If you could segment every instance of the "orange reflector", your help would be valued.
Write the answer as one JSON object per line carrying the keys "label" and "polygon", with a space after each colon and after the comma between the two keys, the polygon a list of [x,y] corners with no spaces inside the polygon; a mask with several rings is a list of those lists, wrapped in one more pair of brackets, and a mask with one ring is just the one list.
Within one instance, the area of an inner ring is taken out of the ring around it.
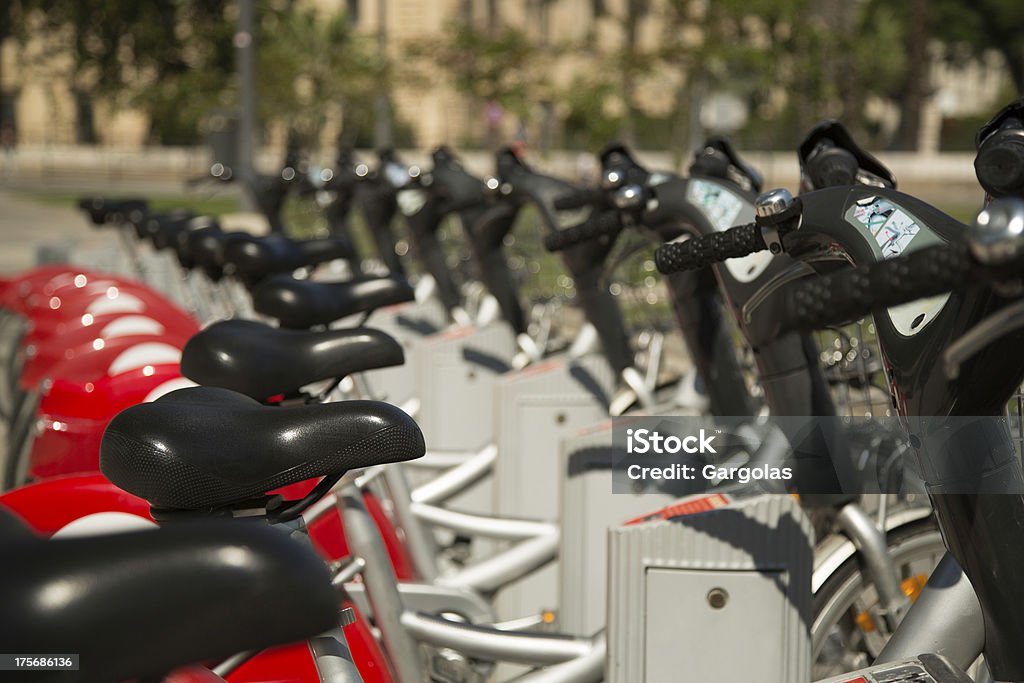
{"label": "orange reflector", "polygon": [[869,633],[875,631],[875,625],[868,611],[863,611],[856,615],[855,621],[859,628],[864,632]]}
{"label": "orange reflector", "polygon": [[927,580],[927,574],[919,574],[906,579],[901,582],[901,588],[904,594],[913,601],[917,598],[925,585]]}

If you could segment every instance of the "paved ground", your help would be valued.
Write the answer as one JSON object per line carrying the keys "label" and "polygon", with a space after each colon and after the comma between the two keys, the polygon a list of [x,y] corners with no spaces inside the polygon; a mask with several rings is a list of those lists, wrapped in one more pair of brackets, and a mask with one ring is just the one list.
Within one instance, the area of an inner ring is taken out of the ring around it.
{"label": "paved ground", "polygon": [[8,190],[0,190],[0,274],[10,274],[29,268],[37,263],[38,249],[42,246],[74,246],[79,250],[94,247],[110,238],[99,233],[89,227],[84,216],[73,207],[62,208],[43,204],[23,198]]}

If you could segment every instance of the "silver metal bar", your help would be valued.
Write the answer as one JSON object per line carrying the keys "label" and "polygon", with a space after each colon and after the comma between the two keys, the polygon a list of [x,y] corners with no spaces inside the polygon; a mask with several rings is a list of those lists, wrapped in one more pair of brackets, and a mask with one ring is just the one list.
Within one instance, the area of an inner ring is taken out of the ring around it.
{"label": "silver metal bar", "polygon": [[130,265],[136,278],[143,282],[147,282],[147,273],[137,249],[139,243],[129,232],[128,228],[120,225],[116,231],[118,235],[119,241],[128,259]]}
{"label": "silver metal bar", "polygon": [[436,582],[440,585],[478,591],[486,594],[490,594],[556,559],[560,548],[560,533],[553,533],[522,542],[495,556],[467,567],[454,574],[440,577]]}
{"label": "silver metal bar", "polygon": [[415,503],[423,503],[436,504],[444,502],[478,481],[491,472],[497,457],[498,450],[496,445],[490,444],[469,460],[412,491],[411,500]]}
{"label": "silver metal bar", "polygon": [[[412,611],[430,614],[456,614],[471,623],[484,624],[492,624],[496,618],[491,605],[479,595],[472,591],[424,583],[406,582],[399,582],[397,586],[405,608]],[[373,612],[367,596],[365,583],[351,582],[344,585],[348,595],[364,615],[371,616]]]}
{"label": "silver metal bar", "polygon": [[652,391],[656,390],[658,377],[660,370],[664,345],[664,335],[657,331],[653,335],[647,350],[647,364],[645,382],[646,386]]}
{"label": "silver metal bar", "polygon": [[463,464],[479,454],[476,450],[471,452],[453,451],[427,451],[421,458],[403,463],[403,466],[415,469],[449,469]]}
{"label": "silver metal bar", "polygon": [[945,656],[958,666],[965,669],[977,659],[984,647],[984,622],[980,604],[970,583],[953,557],[946,553],[931,574],[924,588],[906,614],[900,626],[887,642],[875,663],[893,662],[927,652],[933,652]]}
{"label": "silver metal bar", "polygon": [[[309,648],[322,683],[362,683],[362,678],[351,656],[344,630],[344,625],[352,622],[344,615],[351,610],[342,610],[336,626],[328,631],[307,641]],[[287,531],[290,537],[312,549],[312,544],[304,521],[301,517],[290,521],[277,523],[275,527]]]}
{"label": "silver metal bar", "polygon": [[200,321],[211,322],[215,320],[216,316],[211,306],[212,298],[209,291],[203,292],[200,291],[199,277],[194,271],[184,271],[182,278],[183,289],[187,293],[187,297],[189,301],[188,307],[192,309]]}
{"label": "silver metal bar", "polygon": [[414,514],[422,520],[432,525],[449,529],[461,535],[470,536],[480,536],[502,540],[515,541],[550,535],[559,535],[559,526],[551,523],[539,521],[486,516],[454,511],[439,507],[420,503],[412,503],[410,507]]}
{"label": "silver metal bar", "polygon": [[910,600],[902,591],[897,570],[889,554],[885,532],[877,527],[869,515],[857,503],[851,503],[844,506],[836,516],[837,523],[842,531],[850,538],[863,558],[869,575],[872,579],[879,597],[881,611],[891,630],[896,629],[910,605]]}
{"label": "silver metal bar", "polygon": [[[813,592],[817,593],[824,584],[845,561],[856,554],[856,549],[851,540],[839,534],[831,534],[815,549],[815,563],[811,587]],[[931,508],[926,506],[914,506],[894,510],[887,515],[885,529],[888,533],[901,526],[912,523],[931,515]]]}
{"label": "silver metal bar", "polygon": [[417,646],[401,622],[400,616],[404,609],[403,603],[389,557],[373,520],[364,506],[360,490],[352,484],[347,484],[338,497],[349,546],[352,551],[364,559],[366,565],[362,574],[376,625],[380,630],[384,648],[389,656],[399,683],[419,683],[423,678]]}
{"label": "silver metal bar", "polygon": [[389,489],[391,501],[397,522],[405,534],[406,546],[413,564],[420,578],[425,581],[433,581],[439,573],[437,544],[431,532],[422,525],[421,518],[411,510],[411,491],[403,468],[392,465],[384,468],[383,479]]}
{"label": "silver metal bar", "polygon": [[[14,480],[9,482],[12,488],[16,488],[24,484],[28,479],[31,449],[36,437],[37,412],[42,397],[35,391],[28,391],[22,396],[14,419],[9,426],[7,457],[14,459]],[[12,467],[8,463],[6,471],[11,471]],[[2,489],[2,481],[0,481],[0,489]]]}
{"label": "silver metal bar", "polygon": [[532,615],[515,619],[491,623],[492,627],[498,630],[505,631],[524,631],[538,628],[544,625],[545,621],[545,613],[539,613]]}
{"label": "silver metal bar", "polygon": [[354,481],[355,485],[359,488],[364,490],[372,484],[377,479],[383,475],[384,466],[378,465],[366,469],[360,472]]}
{"label": "silver metal bar", "polygon": [[536,665],[553,665],[591,655],[597,646],[594,641],[563,636],[552,636],[533,633],[503,632],[490,628],[458,623],[441,618],[407,611],[401,615],[401,623],[416,640],[438,647],[449,647],[465,655],[479,659]]}
{"label": "silver metal bar", "polygon": [[636,368],[631,366],[624,369],[621,373],[621,377],[627,385],[634,393],[639,404],[643,407],[652,407],[656,402],[654,395],[645,384],[644,378]]}
{"label": "silver metal bar", "polygon": [[340,561],[336,566],[332,566],[332,585],[336,587],[342,587],[351,581],[362,572],[366,565],[365,561],[361,558],[356,556],[351,556]]}
{"label": "silver metal bar", "polygon": [[321,683],[362,683],[363,680],[354,662],[343,632],[343,627],[339,626],[325,634],[312,638],[308,642]]}
{"label": "silver metal bar", "polygon": [[607,642],[605,637],[602,633],[595,641],[592,651],[586,655],[551,667],[528,673],[514,680],[518,683],[598,683],[604,679],[607,651]]}
{"label": "silver metal bar", "polygon": [[222,677],[226,677],[259,652],[257,651],[244,651],[231,656],[221,662],[211,669],[214,673]]}

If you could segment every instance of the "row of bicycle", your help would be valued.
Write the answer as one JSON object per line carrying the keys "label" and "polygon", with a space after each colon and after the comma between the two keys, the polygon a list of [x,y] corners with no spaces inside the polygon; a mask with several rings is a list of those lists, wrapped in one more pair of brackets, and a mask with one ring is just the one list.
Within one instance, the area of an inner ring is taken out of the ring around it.
{"label": "row of bicycle", "polygon": [[[90,200],[83,205],[97,226],[109,226],[127,238],[129,262],[143,275],[169,256],[183,275],[175,294],[188,304],[274,318],[278,326],[239,318],[205,326],[144,284],[124,277],[62,266],[43,267],[4,283],[3,409],[11,427],[5,467],[4,506],[41,534],[74,537],[157,520],[161,531],[43,542],[4,519],[12,555],[4,641],[23,651],[81,651],[82,681],[160,676],[174,666],[203,660],[230,680],[474,680],[495,674],[494,661],[525,665],[534,680],[664,680],[688,672],[732,679],[751,671],[780,680],[819,678],[871,663],[944,680],[982,654],[999,681],[1015,677],[1012,563],[1019,478],[1005,426],[986,421],[958,443],[995,471],[978,490],[957,489],[963,476],[917,445],[940,524],[950,551],[926,587],[922,580],[943,550],[929,510],[909,496],[864,498],[844,484],[865,446],[853,432],[786,434],[794,449],[849,454],[826,471],[797,473],[818,495],[793,499],[725,486],[677,500],[680,490],[610,495],[615,448],[609,414],[679,415],[679,392],[664,386],[656,334],[638,352],[603,276],[616,238],[629,226],[654,234],[675,312],[713,415],[756,415],[726,319],[730,311],[752,349],[764,402],[772,415],[836,416],[832,389],[846,381],[824,372],[810,330],[873,313],[891,392],[913,435],[930,434],[952,416],[1000,415],[1022,376],[1013,354],[1022,211],[1004,185],[1021,119],[1019,102],[992,120],[978,154],[979,179],[996,201],[969,227],[894,189],[895,178],[833,122],[816,128],[800,150],[806,186],[798,199],[778,191],[758,197],[760,178],[721,140],[700,151],[688,177],[648,172],[620,145],[605,150],[602,187],[584,190],[536,172],[510,153],[499,154],[496,179],[476,180],[446,151],[435,155],[435,168],[359,174],[392,194],[424,272],[415,291],[401,275],[324,280],[292,273],[340,258],[354,261],[350,239],[294,240],[224,232],[210,218],[150,213],[141,201]],[[518,210],[534,205],[573,280],[585,323],[569,348],[549,348],[559,316],[543,305],[526,316],[504,247]],[[476,306],[471,326],[438,237],[441,219],[459,213],[481,280],[495,303]],[[310,541],[331,562],[329,575],[284,532]],[[768,437],[730,453],[748,463],[761,460]],[[746,660],[722,655],[739,641],[762,648]],[[248,522],[196,525],[204,517],[256,518]],[[265,647],[308,637],[310,646]],[[871,436],[874,458],[890,457]],[[938,649],[949,661],[918,654]]]}

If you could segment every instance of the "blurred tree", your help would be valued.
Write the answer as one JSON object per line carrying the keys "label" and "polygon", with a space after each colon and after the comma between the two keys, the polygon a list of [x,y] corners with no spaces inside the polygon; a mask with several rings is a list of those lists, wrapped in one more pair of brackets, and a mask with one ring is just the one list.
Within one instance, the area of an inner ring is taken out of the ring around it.
{"label": "blurred tree", "polygon": [[96,97],[108,98],[115,105],[133,105],[142,108],[151,118],[151,138],[158,142],[179,143],[195,137],[195,124],[203,111],[218,100],[229,80],[234,67],[232,39],[233,30],[225,15],[230,0],[152,0],[145,2],[130,0],[24,0],[26,6],[37,11],[34,15],[40,31],[66,35],[71,59],[68,77],[76,111],[76,137],[79,142],[95,142],[96,136],[93,126],[93,102]]}
{"label": "blurred tree", "polygon": [[931,0],[928,24],[934,36],[951,46],[967,47],[971,56],[979,57],[989,50],[996,50],[1003,58],[1016,91],[1024,94],[1024,4],[1018,0]]}
{"label": "blurred tree", "polygon": [[637,82],[649,71],[653,64],[652,56],[641,50],[639,43],[639,33],[642,20],[651,12],[651,0],[626,0],[622,24],[624,40],[618,56],[621,94],[623,105],[623,113],[620,124],[619,135],[624,142],[631,145],[636,143],[636,119],[639,113],[639,109],[636,99]]}
{"label": "blurred tree", "polygon": [[261,92],[269,93],[261,99],[261,115],[268,121],[286,121],[308,141],[315,141],[329,120],[341,116],[343,143],[353,144],[364,136],[373,123],[374,101],[379,85],[378,75],[384,69],[371,37],[356,34],[345,14],[329,15],[311,8],[265,15],[262,28],[263,40],[259,47],[259,71]]}
{"label": "blurred tree", "polygon": [[[0,47],[9,38],[14,37],[23,21],[23,2],[19,0],[0,0]],[[7,119],[8,114],[5,102],[0,102],[0,131],[4,131],[16,123]],[[1,53],[0,56],[0,86],[3,82],[5,71]],[[0,88],[0,98],[4,98],[8,95]]]}
{"label": "blurred tree", "polygon": [[451,23],[444,39],[419,41],[408,46],[409,55],[414,58],[426,58],[427,69],[422,71],[420,83],[425,86],[436,83],[438,73],[450,79],[456,91],[470,98],[481,119],[487,114],[496,124],[490,126],[492,147],[496,142],[497,118],[505,112],[511,112],[524,121],[530,118],[532,106],[546,97],[547,83],[540,70],[538,61],[544,52],[521,30],[508,26],[480,29],[463,12]]}
{"label": "blurred tree", "polygon": [[[237,106],[234,39],[236,4],[231,0],[23,0],[33,10],[42,30],[67,34],[73,62],[68,76],[75,101],[79,142],[95,141],[95,132],[91,130],[93,98],[102,97],[117,106],[135,106],[150,116],[150,142],[166,144],[193,144],[200,141],[201,122],[211,110]],[[365,40],[353,32],[345,14],[326,15],[307,7],[297,8],[295,0],[269,0],[259,4],[258,63],[257,73],[261,120],[265,123],[287,121],[307,139],[313,139],[332,115],[340,116],[342,111],[355,123],[366,117],[363,111],[375,88],[374,76],[380,69]]]}
{"label": "blurred tree", "polygon": [[910,0],[902,5],[906,42],[906,65],[904,69],[902,81],[897,98],[900,104],[900,122],[890,146],[894,149],[907,150],[916,150],[920,148],[921,121],[925,105],[933,90],[931,80],[931,59],[928,48],[932,38],[929,18],[930,12],[930,0]]}
{"label": "blurred tree", "polygon": [[621,112],[617,112],[611,104],[618,94],[616,81],[606,75],[597,74],[593,76],[577,75],[564,95],[568,108],[563,121],[566,145],[571,148],[591,150],[599,149],[617,136],[622,128]]}
{"label": "blurred tree", "polygon": [[748,144],[778,148],[793,147],[813,124],[824,118],[842,118],[858,137],[868,130],[864,117],[866,102],[873,97],[889,98],[905,69],[905,57],[891,45],[902,45],[902,24],[893,22],[893,13],[875,5],[837,0],[717,0],[709,4],[695,0],[668,0],[664,9],[661,61],[681,76],[676,99],[679,116],[673,137],[673,149],[680,149],[684,140],[683,130],[700,131],[695,124],[702,95],[709,90],[726,90],[745,98],[752,112],[752,126],[745,132]]}

